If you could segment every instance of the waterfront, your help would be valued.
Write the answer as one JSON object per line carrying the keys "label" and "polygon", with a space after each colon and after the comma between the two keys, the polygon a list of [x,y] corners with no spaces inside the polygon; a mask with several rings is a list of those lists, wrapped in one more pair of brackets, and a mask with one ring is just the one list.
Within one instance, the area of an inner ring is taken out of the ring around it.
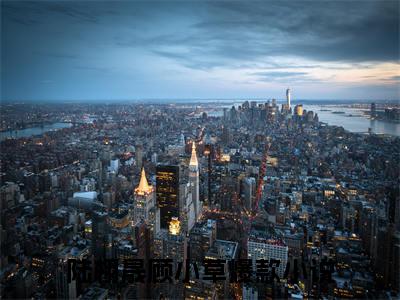
{"label": "waterfront", "polygon": [[[372,120],[368,118],[363,113],[361,109],[350,108],[346,107],[335,106],[325,105],[304,105],[304,109],[313,111],[318,114],[320,121],[331,125],[341,126],[345,129],[351,132],[368,132],[368,128],[371,128],[372,132],[378,134],[385,134],[395,136],[400,136],[400,124],[393,122],[381,120]],[[336,114],[332,112],[344,112],[344,114]]]}
{"label": "waterfront", "polygon": [[[367,115],[364,114],[362,109],[345,107],[337,105],[307,104],[302,105],[306,111],[310,110],[318,114],[319,120],[320,121],[329,125],[340,126],[349,131],[359,133],[367,132],[370,127],[372,132],[378,134],[383,134],[400,137],[400,123],[382,120],[370,120]],[[223,108],[228,108],[229,110],[233,104],[236,108],[244,102],[232,102],[232,104],[223,104],[218,108],[208,112],[210,116],[218,117],[223,115]],[[342,113],[332,113],[334,112],[344,112]],[[291,107],[294,109],[295,104]],[[265,103],[261,101],[257,103]]]}
{"label": "waterfront", "polygon": [[43,126],[39,126],[35,127],[22,129],[18,130],[12,130],[8,131],[0,132],[0,141],[4,140],[8,138],[17,138],[28,137],[42,134],[46,132],[57,130],[65,128],[68,128],[72,126],[72,123],[68,123],[58,122],[57,123],[47,124]]}
{"label": "waterfront", "polygon": [[[345,129],[351,132],[367,132],[370,127],[373,133],[381,134],[385,134],[393,136],[400,136],[400,123],[381,120],[371,120],[364,114],[362,109],[345,107],[337,105],[305,104],[303,106],[305,110],[311,110],[318,114],[320,121],[328,124],[329,125],[341,126]],[[73,123],[56,122],[58,123],[48,124],[41,127],[40,126],[18,130],[0,132],[0,141],[1,141],[7,138],[15,138],[28,137],[42,134],[46,132],[71,127]],[[232,103],[228,104],[224,103],[219,105],[217,104],[212,110],[206,109],[210,116],[218,117],[223,115],[222,108],[230,108],[234,104],[236,108],[243,103],[241,102],[233,102],[231,99]],[[92,122],[95,117],[91,116],[89,121]],[[334,112],[344,112],[339,114]]]}

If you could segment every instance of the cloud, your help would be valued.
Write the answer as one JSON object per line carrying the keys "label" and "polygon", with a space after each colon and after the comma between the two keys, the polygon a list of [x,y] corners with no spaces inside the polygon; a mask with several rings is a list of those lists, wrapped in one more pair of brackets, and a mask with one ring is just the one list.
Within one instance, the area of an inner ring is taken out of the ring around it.
{"label": "cloud", "polygon": [[312,81],[316,80],[314,79],[306,72],[294,72],[272,71],[268,72],[262,71],[264,72],[259,72],[251,73],[248,75],[255,77],[256,82],[257,81],[266,82],[285,82],[285,83],[289,81],[292,83],[299,82],[306,82],[312,80]]}
{"label": "cloud", "polygon": [[289,83],[293,84],[304,83],[315,83],[319,82],[320,83],[325,82],[329,80],[332,80],[334,76],[330,76],[326,78],[322,79],[323,78],[317,78],[311,74],[307,72],[302,72],[280,71],[261,71],[247,74],[256,79],[254,81],[267,82],[278,82],[287,84]]}
{"label": "cloud", "polygon": [[[14,20],[27,25],[37,22],[46,22],[48,16],[66,17],[65,21],[66,31],[70,17],[84,26],[88,23],[98,25],[98,32],[92,31],[101,40],[101,31],[103,26],[112,26],[114,36],[102,38],[114,40],[115,46],[142,48],[190,68],[208,69],[223,66],[234,67],[238,64],[256,62],[261,63],[270,62],[270,57],[281,56],[300,57],[322,62],[341,61],[356,63],[370,61],[399,61],[399,3],[395,1],[370,1],[361,3],[357,1],[316,2],[312,1],[282,1],[275,2],[244,1],[224,2],[167,2],[163,1],[149,3],[137,1],[129,2],[53,2],[43,1],[36,3],[28,2],[4,3],[5,16],[11,15]],[[129,25],[133,28],[120,34],[118,30]],[[114,23],[110,23],[110,17],[120,17]],[[128,21],[124,16],[132,16]]]}
{"label": "cloud", "polygon": [[287,77],[294,77],[301,76],[309,74],[305,72],[257,72],[251,74],[253,75],[265,77],[286,78]]}
{"label": "cloud", "polygon": [[45,1],[3,1],[1,6],[3,11],[2,13],[3,17],[10,17],[12,21],[26,25],[41,24],[46,24],[46,18],[51,15],[59,17],[63,17],[66,16],[74,19],[80,22],[97,23],[98,19],[95,13],[90,13],[92,5],[86,6],[85,3],[76,1]]}
{"label": "cloud", "polygon": [[[395,73],[384,71],[387,65],[399,62],[399,1],[291,1],[281,0],[277,1],[57,1],[1,1],[2,29],[2,82],[6,88],[7,97],[17,94],[21,98],[20,87],[23,83],[42,98],[41,90],[34,87],[31,78],[55,78],[54,92],[76,93],[85,91],[85,96],[94,93],[90,88],[102,86],[107,95],[114,93],[129,94],[141,90],[146,97],[145,88],[151,95],[155,86],[160,87],[167,81],[165,89],[171,97],[177,91],[196,90],[213,95],[212,90],[224,93],[231,89],[238,91],[240,82],[247,84],[244,92],[252,93],[251,84],[263,88],[260,82],[285,83],[320,83],[321,87],[332,79],[344,85],[355,78],[366,83],[397,84]],[[70,88],[82,84],[81,89]],[[83,69],[92,71],[89,76]],[[96,93],[102,94],[99,88]],[[108,76],[110,70],[113,77]]]}
{"label": "cloud", "polygon": [[[383,1],[379,2],[365,2],[361,5],[359,1],[322,2],[260,2],[252,1],[251,4],[242,2],[223,3],[219,2],[210,3],[209,13],[204,20],[191,26],[186,35],[180,38],[176,36],[166,35],[159,37],[158,47],[177,45],[185,47],[187,51],[179,55],[178,62],[190,67],[196,58],[205,57],[203,68],[215,65],[231,65],[237,62],[268,62],[270,57],[279,56],[299,57],[322,62],[342,61],[350,63],[356,63],[372,61],[399,61],[399,7],[398,2]],[[167,57],[171,59],[171,52],[159,52]],[[195,62],[194,67],[198,67],[199,62]]]}

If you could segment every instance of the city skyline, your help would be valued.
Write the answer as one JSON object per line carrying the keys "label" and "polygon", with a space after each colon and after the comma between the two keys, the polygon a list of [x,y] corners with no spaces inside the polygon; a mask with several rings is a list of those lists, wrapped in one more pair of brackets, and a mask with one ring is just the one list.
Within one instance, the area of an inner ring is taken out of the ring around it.
{"label": "city skyline", "polygon": [[356,0],[228,0],[149,0],[1,0],[0,173],[0,299],[191,299],[195,300],[332,299],[400,299],[400,69],[400,1]]}
{"label": "city skyline", "polygon": [[293,99],[399,100],[399,2],[393,1],[343,2],[339,1],[319,3],[307,1],[295,2],[252,2],[251,6],[240,1],[230,2],[173,2],[167,1],[146,3],[137,1],[111,2],[106,1],[24,2],[2,1],[2,84],[1,101],[83,101],[104,100],[109,101],[155,99],[175,99],[284,98],[283,90],[290,87],[293,92]]}

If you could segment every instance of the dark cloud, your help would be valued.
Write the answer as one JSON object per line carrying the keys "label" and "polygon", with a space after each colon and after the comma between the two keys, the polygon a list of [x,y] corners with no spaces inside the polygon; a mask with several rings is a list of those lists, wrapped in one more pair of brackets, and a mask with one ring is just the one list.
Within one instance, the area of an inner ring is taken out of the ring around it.
{"label": "dark cloud", "polygon": [[353,1],[325,1],[287,2],[283,1],[275,2],[253,2],[236,2],[232,3],[218,2],[211,5],[210,12],[208,19],[192,26],[197,30],[186,43],[189,50],[187,57],[188,61],[197,56],[197,50],[207,41],[207,53],[211,59],[216,57],[228,63],[232,60],[266,60],[270,57],[277,56],[291,56],[307,58],[311,60],[330,61],[362,62],[371,61],[399,61],[399,1],[371,1],[367,2]]}
{"label": "dark cloud", "polygon": [[[125,80],[126,70],[121,71],[126,65],[144,80],[153,80],[154,74],[163,70],[164,65],[185,67],[189,78],[191,70],[200,70],[211,73],[215,68],[261,70],[265,72],[249,74],[260,80],[312,82],[311,75],[298,71],[317,69],[365,69],[382,62],[399,62],[399,1],[198,1],[89,1],[1,1],[1,14],[2,72],[7,91],[17,91],[22,79],[31,84],[30,77],[51,78],[59,75],[59,82],[69,81],[70,85],[63,90],[71,90],[75,76],[73,71],[91,70],[92,76],[83,80],[91,82],[85,86],[96,86],[101,80],[97,78],[111,70]],[[130,57],[121,57],[120,53],[130,53]],[[155,66],[153,59],[159,59],[159,65]],[[295,65],[289,61],[299,61]]]}
{"label": "dark cloud", "polygon": [[5,18],[12,16],[12,20],[16,22],[25,23],[26,19],[27,19],[34,24],[45,24],[48,16],[63,17],[67,16],[80,22],[97,23],[98,21],[98,13],[101,11],[95,12],[96,11],[91,12],[93,7],[96,3],[84,2],[70,1],[2,1],[2,14]]}
{"label": "dark cloud", "polygon": [[[259,1],[173,2],[164,1],[147,3],[138,1],[128,2],[93,2],[89,1],[75,2],[53,2],[41,1],[40,3],[26,2],[11,3],[4,2],[5,16],[12,15],[12,20],[28,25],[38,22],[47,22],[45,16],[65,16],[81,23],[107,23],[105,16],[132,16],[130,23],[134,29],[121,36],[118,31],[121,26],[129,26],[122,17],[119,22],[109,25],[114,26],[116,45],[128,47],[146,47],[153,52],[178,61],[188,67],[203,68],[225,65],[231,65],[236,62],[267,61],[269,57],[282,56],[294,56],[323,61],[346,61],[353,62],[376,61],[399,61],[399,1],[319,1]],[[142,34],[134,28],[144,29],[149,20],[154,22],[154,27]],[[168,47],[183,47],[185,52],[176,52]]]}

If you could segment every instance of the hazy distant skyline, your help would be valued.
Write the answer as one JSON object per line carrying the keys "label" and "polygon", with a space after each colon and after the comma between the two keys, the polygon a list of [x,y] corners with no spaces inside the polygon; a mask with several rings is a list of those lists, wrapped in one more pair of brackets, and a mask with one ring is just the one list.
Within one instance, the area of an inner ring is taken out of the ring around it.
{"label": "hazy distant skyline", "polygon": [[111,1],[2,1],[1,58],[1,99],[6,101],[41,100],[67,101],[75,100],[192,99],[208,98],[283,98],[287,86],[292,89],[294,99],[400,99],[399,24],[399,1],[208,1]]}

